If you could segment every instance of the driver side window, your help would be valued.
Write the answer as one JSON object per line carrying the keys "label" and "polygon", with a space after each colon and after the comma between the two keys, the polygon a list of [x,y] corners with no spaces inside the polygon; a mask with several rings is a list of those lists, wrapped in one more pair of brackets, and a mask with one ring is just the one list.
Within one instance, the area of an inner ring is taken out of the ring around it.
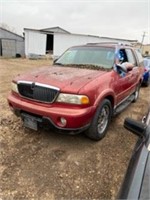
{"label": "driver side window", "polygon": [[119,62],[121,63],[128,62],[127,55],[125,49],[120,49],[119,52]]}

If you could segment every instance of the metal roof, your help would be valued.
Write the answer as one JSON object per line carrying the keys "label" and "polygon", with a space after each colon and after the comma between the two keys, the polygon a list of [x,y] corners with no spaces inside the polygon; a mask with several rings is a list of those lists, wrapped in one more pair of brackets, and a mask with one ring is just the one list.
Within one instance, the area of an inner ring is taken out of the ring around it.
{"label": "metal roof", "polygon": [[58,26],[49,28],[40,29],[40,31],[44,31],[48,32],[51,31],[49,32],[60,33],[66,33],[70,34],[71,33],[62,28]]}
{"label": "metal roof", "polygon": [[24,38],[24,37],[15,33],[8,30],[4,28],[0,27],[1,30],[6,31],[14,35],[19,37]]}

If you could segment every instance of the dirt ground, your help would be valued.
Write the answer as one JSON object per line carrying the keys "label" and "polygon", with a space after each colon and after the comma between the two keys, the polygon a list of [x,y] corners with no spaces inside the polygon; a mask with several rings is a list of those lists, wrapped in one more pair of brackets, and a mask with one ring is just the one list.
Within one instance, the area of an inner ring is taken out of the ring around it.
{"label": "dirt ground", "polygon": [[46,60],[9,59],[0,59],[0,152],[0,199],[5,200],[21,200],[42,199],[42,200],[65,199],[115,199],[122,182],[133,148],[138,138],[123,128],[123,122],[126,117],[131,117],[135,119],[140,120],[147,110],[149,101],[149,87],[142,87],[140,93],[140,97],[138,101],[132,104],[122,113],[113,119],[108,130],[106,137],[97,143],[87,138],[83,133],[78,135],[72,136],[64,134],[60,134],[50,131],[41,130],[37,132],[24,128],[20,119],[17,118],[10,110],[7,103],[7,98],[10,88],[12,78],[18,74],[45,65],[49,65],[50,61]]}

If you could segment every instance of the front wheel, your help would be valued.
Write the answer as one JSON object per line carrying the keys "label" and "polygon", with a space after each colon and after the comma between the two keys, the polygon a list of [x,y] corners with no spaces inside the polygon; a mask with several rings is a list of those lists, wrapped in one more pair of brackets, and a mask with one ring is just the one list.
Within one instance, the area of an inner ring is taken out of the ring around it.
{"label": "front wheel", "polygon": [[104,99],[100,106],[98,108],[93,119],[91,124],[89,128],[86,132],[86,135],[90,138],[98,141],[98,140],[102,139],[105,135],[109,124],[111,119],[112,113],[112,106],[110,101],[106,99]]}

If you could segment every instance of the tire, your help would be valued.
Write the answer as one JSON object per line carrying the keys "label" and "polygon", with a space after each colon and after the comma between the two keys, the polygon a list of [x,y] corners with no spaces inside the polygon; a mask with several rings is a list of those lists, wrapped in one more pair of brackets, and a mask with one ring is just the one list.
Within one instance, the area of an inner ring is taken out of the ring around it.
{"label": "tire", "polygon": [[89,128],[85,133],[89,138],[97,141],[103,138],[106,134],[108,127],[109,124],[111,119],[112,113],[112,106],[110,101],[106,99],[105,98],[99,107],[98,107],[93,119]]}
{"label": "tire", "polygon": [[145,86],[148,87],[150,83],[150,78],[147,78],[149,79],[145,82]]}
{"label": "tire", "polygon": [[141,84],[139,84],[136,88],[135,92],[134,93],[134,98],[132,102],[133,102],[133,103],[137,101],[139,97],[139,93]]}

